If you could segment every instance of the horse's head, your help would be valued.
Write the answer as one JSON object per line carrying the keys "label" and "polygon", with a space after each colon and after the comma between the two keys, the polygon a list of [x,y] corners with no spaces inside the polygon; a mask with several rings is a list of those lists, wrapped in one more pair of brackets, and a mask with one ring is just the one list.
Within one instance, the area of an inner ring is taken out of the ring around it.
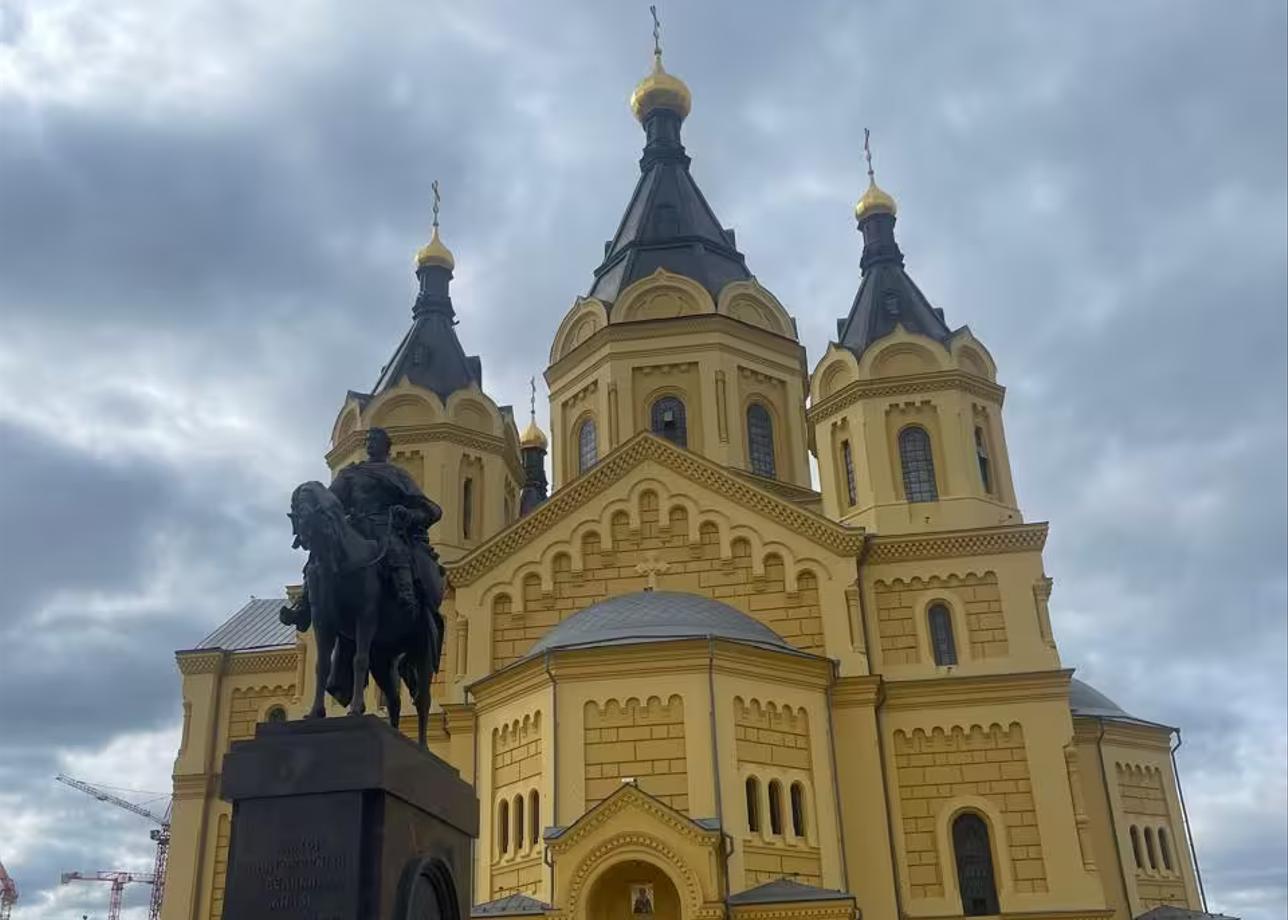
{"label": "horse's head", "polygon": [[341,526],[344,520],[344,512],[338,498],[322,482],[310,481],[298,486],[292,494],[290,511],[288,515],[292,523],[295,546],[311,551],[316,542],[339,539]]}

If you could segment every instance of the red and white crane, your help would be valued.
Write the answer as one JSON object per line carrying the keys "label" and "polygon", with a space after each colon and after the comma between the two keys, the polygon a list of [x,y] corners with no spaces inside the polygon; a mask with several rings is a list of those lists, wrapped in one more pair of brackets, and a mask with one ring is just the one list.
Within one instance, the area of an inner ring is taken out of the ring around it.
{"label": "red and white crane", "polygon": [[135,873],[119,871],[100,871],[98,872],[64,872],[61,876],[61,883],[66,884],[74,880],[107,882],[111,884],[111,892],[108,911],[106,920],[120,920],[125,885],[133,882],[154,884],[154,876],[150,873]]}
{"label": "red and white crane", "polygon": [[[109,803],[147,819],[158,825],[149,835],[156,844],[156,853],[152,873],[98,873],[94,876],[71,873],[64,873],[64,883],[70,880],[69,876],[79,879],[107,881],[103,876],[133,875],[128,881],[145,881],[153,885],[148,914],[149,920],[159,920],[164,890],[166,866],[171,835],[171,813],[172,805],[168,803],[163,815],[159,815],[140,805],[117,796],[101,788],[59,773],[56,779],[60,782],[86,793],[101,801]],[[109,913],[109,920],[115,920],[114,916]],[[119,890],[114,887],[114,898]],[[0,920],[6,919],[0,914]]]}
{"label": "red and white crane", "polygon": [[18,901],[18,890],[16,884],[5,868],[2,862],[0,862],[0,920],[10,920],[13,906]]}

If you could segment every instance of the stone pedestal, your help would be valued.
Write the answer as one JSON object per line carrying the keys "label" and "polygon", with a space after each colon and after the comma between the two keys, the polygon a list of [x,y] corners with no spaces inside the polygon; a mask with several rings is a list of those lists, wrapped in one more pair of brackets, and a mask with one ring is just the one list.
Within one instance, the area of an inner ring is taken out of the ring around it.
{"label": "stone pedestal", "polygon": [[467,920],[471,891],[471,844],[478,832],[478,804],[473,790],[454,769],[373,716],[259,724],[254,740],[235,743],[224,759],[221,794],[233,807],[223,918],[230,920]]}

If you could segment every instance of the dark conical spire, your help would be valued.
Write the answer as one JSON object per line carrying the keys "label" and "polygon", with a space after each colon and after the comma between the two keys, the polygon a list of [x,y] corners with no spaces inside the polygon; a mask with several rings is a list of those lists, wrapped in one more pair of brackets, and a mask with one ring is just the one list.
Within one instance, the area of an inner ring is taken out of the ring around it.
{"label": "dark conical spire", "polygon": [[867,159],[869,183],[867,189],[855,207],[855,216],[863,241],[860,270],[862,280],[848,316],[838,322],[838,342],[860,357],[871,343],[885,336],[901,325],[908,331],[946,343],[952,334],[945,322],[942,310],[932,306],[904,269],[904,257],[895,238],[896,204],[894,198],[877,186],[872,166],[868,132],[865,128],[865,154]]}
{"label": "dark conical spire", "polygon": [[681,141],[681,125],[691,109],[691,95],[685,83],[664,70],[655,34],[654,66],[631,95],[631,107],[645,132],[645,146],[639,163],[641,174],[614,238],[605,243],[604,257],[588,295],[611,305],[626,286],[661,269],[690,277],[702,284],[715,298],[729,281],[751,279],[742,254],[737,250],[733,231],[723,228],[689,172],[690,160]]}
{"label": "dark conical spire", "polygon": [[430,241],[417,252],[416,275],[420,287],[412,309],[413,325],[382,372],[372,394],[378,394],[394,386],[405,377],[412,383],[433,391],[445,400],[454,392],[476,383],[481,389],[481,362],[477,356],[467,356],[455,332],[456,319],[450,295],[450,283],[455,265],[453,255],[440,239],[438,218],[440,203],[438,184],[434,182],[433,230]]}

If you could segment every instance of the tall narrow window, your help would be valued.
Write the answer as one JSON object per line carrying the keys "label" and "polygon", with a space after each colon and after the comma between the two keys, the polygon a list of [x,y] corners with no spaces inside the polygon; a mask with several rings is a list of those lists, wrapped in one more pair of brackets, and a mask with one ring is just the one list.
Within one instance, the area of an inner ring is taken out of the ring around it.
{"label": "tall narrow window", "polygon": [[747,777],[745,784],[745,789],[748,829],[752,832],[758,832],[760,828],[759,803],[760,789],[759,781],[754,777]]}
{"label": "tall narrow window", "polygon": [[974,430],[975,448],[981,483],[986,493],[994,493],[990,459],[984,432],[982,427],[976,426]]}
{"label": "tall narrow window", "polygon": [[999,913],[988,828],[984,820],[977,814],[968,812],[960,815],[953,823],[952,834],[958,881],[964,915],[969,916],[993,915]]}
{"label": "tall narrow window", "polygon": [[746,416],[749,465],[752,473],[771,478],[776,476],[772,419],[766,407],[759,403],[754,403],[747,410]]}
{"label": "tall narrow window", "polygon": [[922,502],[935,501],[938,497],[930,438],[925,429],[918,426],[908,426],[899,433],[898,442],[906,500],[910,502]]}
{"label": "tall narrow window", "polygon": [[499,804],[497,818],[498,850],[501,855],[505,855],[509,849],[510,830],[509,819],[509,805],[507,800],[502,800]]}
{"label": "tall narrow window", "polygon": [[841,442],[842,463],[844,472],[846,492],[849,506],[857,505],[857,495],[855,469],[850,441],[848,439]]}
{"label": "tall narrow window", "polygon": [[1146,828],[1144,832],[1145,846],[1150,868],[1150,869],[1157,872],[1158,864],[1155,842],[1155,836],[1153,828]]}
{"label": "tall narrow window", "polygon": [[473,525],[474,484],[472,477],[465,477],[462,486],[462,537],[467,540],[472,539]]}
{"label": "tall narrow window", "polygon": [[1144,862],[1142,856],[1140,838],[1139,832],[1137,827],[1133,825],[1129,828],[1129,833],[1135,865],[1138,870],[1143,870],[1144,866]]}
{"label": "tall narrow window", "polygon": [[772,780],[768,785],[769,814],[770,832],[775,835],[781,835],[783,830],[782,817],[782,790],[781,783],[777,780]]}
{"label": "tall narrow window", "polygon": [[578,430],[578,471],[583,474],[593,467],[597,460],[597,432],[594,420],[587,418],[580,426]]}
{"label": "tall narrow window", "polygon": [[524,842],[524,812],[525,808],[523,795],[515,795],[513,802],[513,825],[514,831],[513,836],[516,852],[522,849]]}
{"label": "tall narrow window", "polygon": [[804,786],[799,782],[793,782],[790,788],[790,801],[793,832],[796,837],[805,837],[806,833]]}
{"label": "tall narrow window", "polygon": [[687,447],[687,429],[685,404],[679,399],[672,396],[665,396],[654,402],[651,409],[651,429],[654,433],[666,438],[681,447]]}
{"label": "tall narrow window", "polygon": [[934,661],[937,666],[957,665],[957,658],[950,611],[944,604],[934,604],[928,611],[929,630]]}
{"label": "tall narrow window", "polygon": [[1158,844],[1164,867],[1169,872],[1173,870],[1173,865],[1170,846],[1166,829],[1159,828],[1158,833]]}
{"label": "tall narrow window", "polygon": [[540,812],[539,793],[535,790],[531,790],[529,797],[529,815],[530,837],[530,845],[535,847],[540,839]]}

